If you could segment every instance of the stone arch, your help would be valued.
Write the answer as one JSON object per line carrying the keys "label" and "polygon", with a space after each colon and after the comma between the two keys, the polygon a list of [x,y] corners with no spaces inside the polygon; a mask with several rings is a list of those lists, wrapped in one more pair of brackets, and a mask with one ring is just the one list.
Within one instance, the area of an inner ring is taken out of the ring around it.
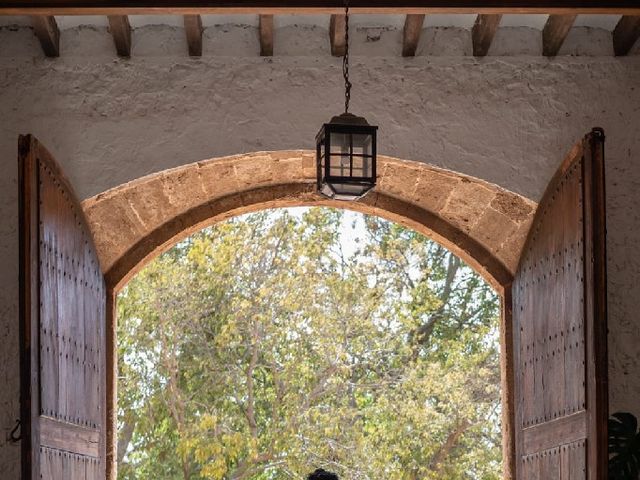
{"label": "stone arch", "polygon": [[480,273],[501,293],[510,283],[536,207],[535,203],[519,195],[478,179],[421,163],[380,156],[378,185],[372,193],[357,202],[338,202],[329,200],[315,193],[315,152],[295,150],[244,154],[202,161],[150,175],[114,188],[84,201],[83,206],[93,232],[108,285],[116,291],[149,260],[181,239],[207,225],[228,217],[265,208],[308,205],[320,205],[347,208],[383,217],[410,227],[434,239],[461,257]]}

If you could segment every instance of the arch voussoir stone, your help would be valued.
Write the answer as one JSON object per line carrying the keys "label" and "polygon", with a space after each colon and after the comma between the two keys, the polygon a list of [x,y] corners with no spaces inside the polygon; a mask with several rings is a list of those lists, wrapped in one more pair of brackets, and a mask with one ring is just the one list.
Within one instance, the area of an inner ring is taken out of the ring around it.
{"label": "arch voussoir stone", "polygon": [[373,193],[356,202],[334,202],[315,193],[315,152],[302,150],[271,152],[259,152],[207,160],[153,174],[114,188],[84,201],[83,206],[93,232],[101,263],[111,287],[117,290],[149,260],[181,239],[205,226],[229,217],[261,209],[302,205],[321,205],[346,208],[380,216],[405,225],[431,237],[464,259],[500,291],[510,282],[536,208],[535,203],[519,195],[478,179],[413,161],[407,161],[384,156],[379,157],[378,185]]}

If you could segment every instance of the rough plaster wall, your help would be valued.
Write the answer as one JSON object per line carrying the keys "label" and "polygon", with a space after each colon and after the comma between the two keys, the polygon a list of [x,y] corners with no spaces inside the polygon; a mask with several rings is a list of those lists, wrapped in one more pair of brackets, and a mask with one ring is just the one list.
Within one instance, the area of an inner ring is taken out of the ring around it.
{"label": "rough plaster wall", "polygon": [[[115,58],[112,41],[105,28],[81,27],[62,31],[62,58],[44,60],[38,43],[29,28],[0,28],[0,219],[0,462],[4,478],[18,478],[19,448],[5,440],[18,415],[17,299],[18,295],[17,179],[16,150],[18,133],[32,132],[56,155],[82,199],[148,173],[212,157],[261,150],[310,148],[318,126],[340,110],[342,104],[340,60],[328,56],[327,32],[321,28],[287,26],[275,31],[275,58],[257,58],[258,42],[255,27],[217,26],[205,29],[203,59],[187,58],[183,30],[175,27],[150,26],[134,31],[133,59]],[[478,60],[470,57],[470,31],[458,28],[426,29],[416,59],[401,59],[399,29],[356,28],[352,77],[354,84],[352,110],[379,125],[380,153],[406,159],[427,162],[484,179],[537,200],[568,148],[593,126],[603,126],[607,134],[607,174],[611,384],[611,409],[640,412],[640,351],[640,321],[636,315],[640,308],[640,217],[635,206],[640,202],[640,60],[638,44],[629,58],[610,57],[610,33],[596,29],[574,28],[563,48],[568,55],[551,60],[540,57],[540,34],[533,29],[501,28],[488,58]]]}

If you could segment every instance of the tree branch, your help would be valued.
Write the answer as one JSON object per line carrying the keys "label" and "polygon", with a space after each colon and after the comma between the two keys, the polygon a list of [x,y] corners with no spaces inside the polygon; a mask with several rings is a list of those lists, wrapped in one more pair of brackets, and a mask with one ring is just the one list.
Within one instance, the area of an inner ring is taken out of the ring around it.
{"label": "tree branch", "polygon": [[470,421],[462,420],[453,431],[449,433],[445,442],[438,450],[432,459],[429,466],[430,470],[438,473],[442,468],[444,460],[449,456],[451,452],[458,442],[460,438],[471,425]]}

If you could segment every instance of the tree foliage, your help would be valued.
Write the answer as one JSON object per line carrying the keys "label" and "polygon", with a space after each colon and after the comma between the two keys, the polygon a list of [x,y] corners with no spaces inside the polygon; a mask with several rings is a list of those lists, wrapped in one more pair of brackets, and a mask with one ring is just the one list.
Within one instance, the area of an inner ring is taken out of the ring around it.
{"label": "tree foliage", "polygon": [[319,466],[335,471],[344,479],[499,479],[501,474],[500,384],[498,328],[499,300],[489,286],[473,271],[443,247],[413,231],[381,219],[324,208],[265,211],[228,220],[201,231],[154,260],[130,282],[118,298],[119,401],[119,479],[195,479],[262,480],[300,478]]}

